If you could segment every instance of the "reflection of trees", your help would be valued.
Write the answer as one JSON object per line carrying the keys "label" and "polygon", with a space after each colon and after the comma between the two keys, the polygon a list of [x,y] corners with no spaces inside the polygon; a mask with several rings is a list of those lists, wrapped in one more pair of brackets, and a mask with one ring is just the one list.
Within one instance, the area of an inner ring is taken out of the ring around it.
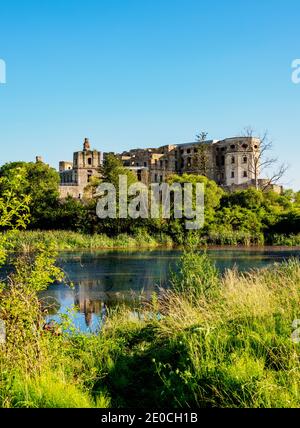
{"label": "reflection of trees", "polygon": [[115,254],[117,253],[99,257],[96,255],[87,254],[81,258],[81,263],[76,263],[66,264],[65,268],[69,273],[70,279],[76,284],[85,284],[86,292],[95,291],[95,284],[98,291],[102,293],[111,293],[127,292],[130,290],[141,290],[141,289],[153,291],[153,287],[157,284],[163,286],[167,279],[169,267],[169,258],[162,257],[158,253],[157,257],[143,257],[143,253],[129,254]]}

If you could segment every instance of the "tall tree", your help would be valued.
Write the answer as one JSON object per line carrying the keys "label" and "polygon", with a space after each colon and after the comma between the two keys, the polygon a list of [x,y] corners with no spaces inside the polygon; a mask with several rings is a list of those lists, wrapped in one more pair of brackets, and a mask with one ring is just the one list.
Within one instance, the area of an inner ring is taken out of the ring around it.
{"label": "tall tree", "polygon": [[209,148],[207,144],[202,144],[197,147],[196,151],[193,156],[193,160],[191,169],[193,173],[198,174],[205,176],[209,175],[208,174],[210,162],[209,153]]}
{"label": "tall tree", "polygon": [[127,177],[128,186],[129,186],[137,181],[137,178],[134,172],[127,168],[123,166],[122,161],[116,156],[112,154],[107,154],[104,161],[102,166],[98,169],[101,175],[101,181],[106,182],[112,183],[118,191],[119,185],[119,175],[126,175]]}
{"label": "tall tree", "polygon": [[204,131],[200,131],[199,134],[196,134],[196,142],[203,142],[207,139],[208,133]]}
{"label": "tall tree", "polygon": [[[59,190],[59,183],[60,181],[58,172],[54,169],[42,162],[33,163],[19,162],[5,164],[5,165],[0,168],[0,177],[4,178],[8,178],[13,172],[17,174],[21,168],[23,176],[22,189],[23,194],[30,196],[30,204],[29,204],[31,215],[30,227],[39,227],[44,228],[51,227],[53,218],[55,215],[55,210],[58,206]],[[0,184],[0,194],[7,190],[8,186],[7,180]]]}
{"label": "tall tree", "polygon": [[200,143],[195,152],[193,156],[192,164],[190,169],[193,173],[198,174],[205,176],[207,176],[208,172],[209,164],[209,158],[208,147],[203,143],[207,140],[208,133],[204,131],[200,131],[196,136],[196,143]]}
{"label": "tall tree", "polygon": [[2,190],[0,196],[0,231],[6,230],[6,234],[0,233],[0,268],[6,260],[7,254],[7,244],[9,237],[10,231],[18,229],[25,229],[30,220],[30,211],[29,207],[30,201],[30,196],[24,194],[23,190],[25,170],[21,167],[19,167],[14,170],[10,171],[6,177],[0,177],[0,186]]}
{"label": "tall tree", "polygon": [[[264,171],[267,175],[265,178],[265,182],[262,187],[262,191],[268,189],[271,185],[278,184],[287,171],[288,167],[287,163],[280,163],[278,158],[269,155],[273,148],[273,143],[270,139],[267,131],[266,130],[262,136],[258,137],[260,141],[259,146],[256,151],[254,155],[248,164],[248,173],[254,176],[255,186],[257,190],[259,187],[259,178]],[[249,137],[253,138],[255,134],[253,127],[246,127],[242,133],[242,136]]]}

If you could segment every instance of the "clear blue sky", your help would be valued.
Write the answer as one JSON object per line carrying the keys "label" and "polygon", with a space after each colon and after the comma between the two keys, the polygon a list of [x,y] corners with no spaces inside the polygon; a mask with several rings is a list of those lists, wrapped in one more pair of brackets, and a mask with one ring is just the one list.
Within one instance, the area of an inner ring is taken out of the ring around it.
{"label": "clear blue sky", "polygon": [[7,63],[7,85],[0,85],[0,163],[16,160],[33,160],[37,153],[53,166],[57,166],[59,160],[71,160],[73,151],[81,148],[84,137],[89,137],[93,146],[104,151],[122,151],[129,148],[153,146],[190,141],[199,130],[207,130],[211,138],[218,139],[236,135],[248,124],[262,132],[267,128],[273,139],[276,155],[291,166],[284,183],[295,189],[300,189],[299,147],[300,125],[300,86],[291,82],[291,61],[300,57],[300,0],[205,0],[42,0],[2,0],[0,8],[0,57]]}

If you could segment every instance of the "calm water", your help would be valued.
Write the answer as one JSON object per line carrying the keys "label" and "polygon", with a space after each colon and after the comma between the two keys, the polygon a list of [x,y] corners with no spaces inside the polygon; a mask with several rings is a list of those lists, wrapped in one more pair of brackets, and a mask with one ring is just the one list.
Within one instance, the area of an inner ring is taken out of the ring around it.
{"label": "calm water", "polygon": [[[176,268],[181,252],[176,250],[158,250],[154,251],[141,251],[137,252],[117,251],[69,252],[60,254],[59,263],[66,273],[69,281],[73,283],[73,289],[65,284],[57,284],[50,287],[46,292],[42,293],[42,299],[51,304],[49,319],[58,319],[57,314],[66,312],[75,305],[79,311],[72,316],[76,327],[83,331],[95,331],[101,327],[101,321],[105,313],[105,307],[111,307],[120,302],[132,302],[142,294],[146,300],[159,287],[167,287],[170,271]],[[256,250],[234,249],[213,249],[208,251],[209,255],[221,271],[235,266],[243,272],[254,268],[260,268],[276,262],[280,262],[290,257],[300,257],[300,249],[262,249]]]}

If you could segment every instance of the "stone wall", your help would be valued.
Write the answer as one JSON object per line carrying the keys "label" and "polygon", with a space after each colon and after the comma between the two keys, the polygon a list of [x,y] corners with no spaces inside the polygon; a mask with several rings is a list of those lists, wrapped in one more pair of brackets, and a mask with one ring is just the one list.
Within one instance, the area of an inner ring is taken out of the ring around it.
{"label": "stone wall", "polygon": [[188,143],[176,145],[168,145],[157,148],[137,149],[131,150],[118,155],[126,167],[137,170],[139,168],[147,168],[150,182],[161,182],[166,180],[169,175],[186,173],[203,175],[212,180],[216,181],[218,185],[225,186],[238,185],[245,185],[250,180],[254,178],[254,174],[249,165],[254,163],[255,156],[259,153],[259,140],[251,137],[237,137],[218,141],[212,140]]}
{"label": "stone wall", "polygon": [[82,199],[83,197],[84,192],[84,188],[83,186],[71,185],[60,185],[59,188],[60,199],[64,199],[70,196],[76,199]]}

